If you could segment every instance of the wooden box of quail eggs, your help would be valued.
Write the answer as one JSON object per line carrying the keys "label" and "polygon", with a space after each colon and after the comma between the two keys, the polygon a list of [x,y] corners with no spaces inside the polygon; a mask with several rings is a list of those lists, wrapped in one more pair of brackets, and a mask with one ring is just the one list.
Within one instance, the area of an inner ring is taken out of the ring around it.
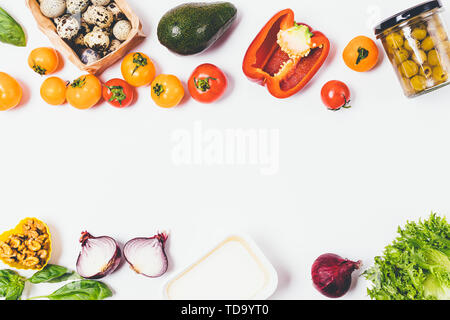
{"label": "wooden box of quail eggs", "polygon": [[45,33],[55,47],[59,51],[80,69],[92,74],[99,74],[124,56],[129,51],[143,40],[145,36],[142,31],[142,25],[140,20],[133,12],[125,0],[26,0],[29,7],[41,31]]}

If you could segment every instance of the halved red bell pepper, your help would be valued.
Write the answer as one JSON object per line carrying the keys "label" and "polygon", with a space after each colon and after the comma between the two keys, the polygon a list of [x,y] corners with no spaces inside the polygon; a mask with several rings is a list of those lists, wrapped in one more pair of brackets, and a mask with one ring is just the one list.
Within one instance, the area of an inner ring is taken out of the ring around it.
{"label": "halved red bell pepper", "polygon": [[[264,27],[256,37],[248,49],[243,62],[243,70],[245,74],[249,79],[257,82],[262,85],[267,87],[270,93],[277,98],[288,98],[301,90],[314,76],[324,63],[330,51],[330,43],[326,36],[318,31],[313,31],[310,27],[305,24],[297,24],[294,19],[294,12],[290,9],[286,9],[276,14]],[[284,32],[289,33],[287,42],[283,38]],[[295,39],[296,31],[303,39]],[[299,48],[308,50],[300,52],[294,51]],[[301,32],[306,32],[306,36],[301,34]]]}

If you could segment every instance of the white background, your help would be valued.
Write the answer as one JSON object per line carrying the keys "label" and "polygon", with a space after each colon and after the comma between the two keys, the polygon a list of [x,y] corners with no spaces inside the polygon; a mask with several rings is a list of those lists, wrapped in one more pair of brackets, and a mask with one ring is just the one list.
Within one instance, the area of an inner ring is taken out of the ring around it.
{"label": "white background", "polygon": [[[360,75],[347,68],[341,58],[343,48],[356,35],[374,36],[371,26],[380,20],[420,2],[416,0],[383,0],[309,1],[287,0],[233,1],[239,10],[238,22],[228,35],[210,50],[198,56],[180,57],[168,52],[156,39],[157,22],[165,12],[182,1],[170,0],[159,2],[139,0],[128,0],[141,17],[148,39],[137,49],[147,53],[155,62],[159,73],[174,73],[185,82],[196,65],[208,62],[216,64],[226,72],[230,80],[229,94],[214,105],[202,105],[188,98],[178,109],[166,110],[156,107],[151,100],[149,88],[139,88],[139,101],[127,110],[118,110],[105,103],[89,111],[79,111],[69,106],[51,107],[40,100],[39,89],[43,79],[28,68],[26,60],[32,48],[52,45],[38,29],[24,1],[0,0],[0,5],[22,23],[28,35],[27,49],[0,44],[0,69],[19,79],[26,93],[21,107],[0,114],[0,229],[11,229],[24,217],[35,216],[48,223],[52,231],[54,251],[51,262],[73,268],[79,251],[78,241],[81,231],[87,230],[95,235],[110,235],[123,243],[136,236],[152,236],[157,230],[171,230],[168,249],[171,268],[165,277],[155,280],[136,275],[126,265],[104,281],[113,288],[117,299],[153,299],[161,297],[162,286],[169,277],[192,262],[226,235],[235,232],[245,232],[255,239],[279,273],[279,287],[273,299],[323,299],[311,285],[310,269],[315,258],[328,251],[356,260],[361,258],[367,268],[386,245],[394,239],[397,227],[407,221],[425,217],[433,210],[445,214],[449,211],[450,166],[450,86],[412,101],[404,97],[388,59],[382,58],[377,69]],[[265,23],[278,11],[289,7],[295,10],[297,21],[307,23],[326,34],[332,42],[332,51],[326,63],[311,83],[300,94],[283,101],[274,98],[263,88],[247,80],[241,70],[242,59],[249,44]],[[177,130],[192,130],[198,120],[205,129],[224,131],[228,129],[280,129],[279,173],[270,176],[262,175],[258,166],[176,166],[172,159],[173,142],[170,137]],[[328,111],[320,101],[320,89],[324,83],[335,78],[345,82],[351,87],[353,108],[336,113]],[[366,299],[366,282],[361,278],[345,299]],[[65,67],[57,75],[69,81],[83,74],[65,59]],[[59,286],[41,286],[26,290],[26,297],[48,293]],[[100,77],[103,81],[120,76],[120,67],[117,63]],[[448,11],[444,18],[450,22]]]}

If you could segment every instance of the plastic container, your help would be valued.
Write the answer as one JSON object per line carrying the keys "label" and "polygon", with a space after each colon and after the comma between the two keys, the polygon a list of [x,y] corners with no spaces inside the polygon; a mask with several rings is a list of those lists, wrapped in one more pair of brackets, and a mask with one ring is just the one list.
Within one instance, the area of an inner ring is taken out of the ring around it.
{"label": "plastic container", "polygon": [[173,300],[264,300],[269,298],[276,290],[278,283],[278,277],[274,268],[256,245],[249,237],[241,235],[234,235],[227,238],[196,262],[175,276],[165,285],[163,294],[166,299]]}
{"label": "plastic container", "polygon": [[381,41],[399,79],[406,96],[412,98],[440,88],[449,84],[450,62],[450,44],[446,27],[441,15],[442,5],[439,0],[427,2],[406,10],[385,20],[375,28],[375,34]]}

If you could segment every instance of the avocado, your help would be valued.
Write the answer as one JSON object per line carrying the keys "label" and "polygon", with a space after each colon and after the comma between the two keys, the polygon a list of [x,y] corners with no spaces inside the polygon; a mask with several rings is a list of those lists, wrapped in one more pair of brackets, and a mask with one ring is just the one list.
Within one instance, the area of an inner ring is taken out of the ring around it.
{"label": "avocado", "polygon": [[235,6],[228,2],[216,2],[212,3],[188,3],[180,5],[167,12],[161,19],[159,23],[157,32],[160,43],[172,51],[181,55],[191,55],[199,53],[206,50],[218,40],[231,26],[235,20],[237,15],[237,10]]}

